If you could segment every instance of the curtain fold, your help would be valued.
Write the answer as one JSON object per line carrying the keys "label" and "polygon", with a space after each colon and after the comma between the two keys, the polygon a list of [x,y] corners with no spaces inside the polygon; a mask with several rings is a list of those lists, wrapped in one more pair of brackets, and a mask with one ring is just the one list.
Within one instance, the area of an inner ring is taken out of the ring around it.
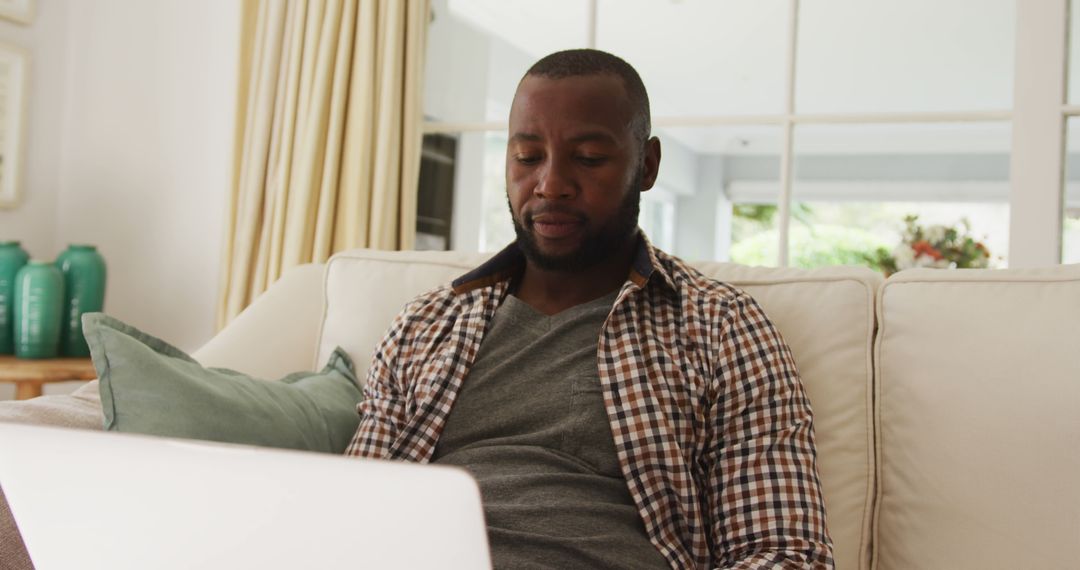
{"label": "curtain fold", "polygon": [[217,323],[220,329],[288,269],[298,264],[326,261],[333,253],[351,248],[408,249],[413,246],[421,144],[423,60],[431,0],[246,0],[237,120],[236,174],[227,204],[227,222]]}

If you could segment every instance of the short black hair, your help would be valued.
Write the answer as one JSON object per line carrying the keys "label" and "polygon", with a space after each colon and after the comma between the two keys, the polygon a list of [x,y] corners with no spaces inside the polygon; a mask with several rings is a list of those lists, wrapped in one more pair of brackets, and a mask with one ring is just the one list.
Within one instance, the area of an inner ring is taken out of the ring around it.
{"label": "short black hair", "polygon": [[643,82],[635,69],[624,60],[610,53],[593,49],[573,49],[553,53],[544,57],[531,66],[524,76],[536,76],[554,79],[604,74],[613,75],[621,79],[634,111],[632,129],[641,142],[647,141],[651,133],[651,116],[648,95]]}

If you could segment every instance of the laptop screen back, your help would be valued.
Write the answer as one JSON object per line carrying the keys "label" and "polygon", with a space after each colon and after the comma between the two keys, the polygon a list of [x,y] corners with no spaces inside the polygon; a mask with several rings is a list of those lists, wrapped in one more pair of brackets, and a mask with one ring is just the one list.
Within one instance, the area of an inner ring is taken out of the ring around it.
{"label": "laptop screen back", "polygon": [[491,568],[478,488],[465,471],[449,468],[118,434],[0,424],[0,482],[37,570],[81,568],[137,569],[246,568]]}

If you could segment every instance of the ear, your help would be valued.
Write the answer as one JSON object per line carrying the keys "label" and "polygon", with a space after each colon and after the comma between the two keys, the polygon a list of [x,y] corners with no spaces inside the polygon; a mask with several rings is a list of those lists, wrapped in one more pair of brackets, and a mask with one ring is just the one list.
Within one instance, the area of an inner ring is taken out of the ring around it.
{"label": "ear", "polygon": [[661,157],[661,145],[658,137],[651,137],[645,144],[643,149],[644,155],[642,163],[644,169],[642,191],[647,191],[653,187],[658,176]]}

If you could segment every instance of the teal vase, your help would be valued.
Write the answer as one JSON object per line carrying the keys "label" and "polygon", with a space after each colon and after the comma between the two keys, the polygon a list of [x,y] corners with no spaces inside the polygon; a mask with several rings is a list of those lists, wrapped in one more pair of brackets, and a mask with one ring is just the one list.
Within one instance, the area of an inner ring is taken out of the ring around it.
{"label": "teal vase", "polygon": [[5,241],[0,243],[0,354],[14,354],[14,302],[15,280],[18,271],[28,262],[29,256],[17,241]]}
{"label": "teal vase", "polygon": [[22,358],[52,358],[58,356],[60,337],[61,312],[64,296],[64,286],[62,274],[52,263],[33,260],[21,268],[16,276],[14,300],[15,304],[14,312],[15,324],[14,331],[16,356]]}
{"label": "teal vase", "polygon": [[90,356],[90,352],[83,333],[81,316],[85,313],[102,311],[104,301],[106,278],[106,268],[104,260],[94,246],[77,244],[72,244],[57,258],[56,265],[64,277],[64,297],[62,313],[60,351],[63,356],[82,357]]}

